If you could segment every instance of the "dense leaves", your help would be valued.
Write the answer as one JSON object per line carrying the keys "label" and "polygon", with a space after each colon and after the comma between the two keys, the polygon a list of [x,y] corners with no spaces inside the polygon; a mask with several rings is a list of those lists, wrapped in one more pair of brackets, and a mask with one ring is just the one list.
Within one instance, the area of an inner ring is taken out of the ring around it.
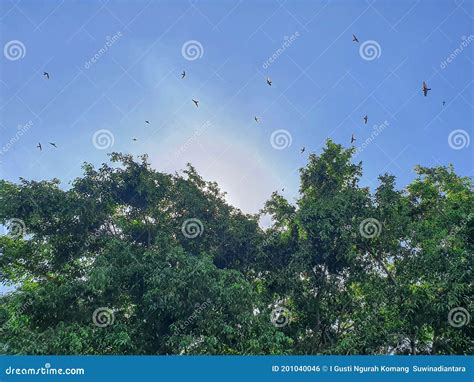
{"label": "dense leaves", "polygon": [[128,155],[111,154],[111,162],[97,169],[85,163],[84,174],[65,191],[57,180],[36,182],[21,179],[19,185],[0,180],[0,221],[8,232],[0,238],[0,281],[17,288],[0,298],[1,352],[11,354],[420,354],[472,354],[473,250],[474,195],[471,180],[457,176],[451,167],[416,168],[417,178],[403,191],[395,189],[395,178],[385,173],[374,193],[358,185],[363,165],[351,163],[352,152],[330,141],[319,157],[311,153],[307,166],[301,170],[300,196],[294,205],[275,192],[261,211],[272,216],[273,225],[264,231],[258,224],[259,216],[247,215],[227,204],[216,183],[204,181],[190,164],[182,174],[169,175],[152,170],[145,156],[137,161]]}

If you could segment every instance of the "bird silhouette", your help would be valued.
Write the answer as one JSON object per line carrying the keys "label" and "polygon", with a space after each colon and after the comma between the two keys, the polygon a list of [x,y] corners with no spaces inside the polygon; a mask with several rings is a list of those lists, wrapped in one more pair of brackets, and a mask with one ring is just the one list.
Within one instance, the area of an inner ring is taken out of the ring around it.
{"label": "bird silhouette", "polygon": [[44,71],[43,75],[48,81],[50,78],[49,73],[45,72]]}
{"label": "bird silhouette", "polygon": [[281,191],[284,192],[285,190],[285,188],[282,188]]}
{"label": "bird silhouette", "polygon": [[186,75],[186,73],[183,69],[183,72],[181,74],[181,78],[184,79]]}
{"label": "bird silhouette", "polygon": [[354,134],[352,134],[351,139],[351,145],[356,139],[356,137],[355,139]]}
{"label": "bird silhouette", "polygon": [[353,37],[352,41],[355,42],[357,42],[358,44],[359,41],[355,35],[354,34],[352,35]]}
{"label": "bird silhouette", "polygon": [[150,121],[146,120],[145,119],[145,123],[150,124]]}
{"label": "bird silhouette", "polygon": [[41,143],[37,143],[39,144],[35,147],[39,148],[40,151],[42,151],[42,147]]}
{"label": "bird silhouette", "polygon": [[254,118],[255,122],[257,122],[258,124],[259,120],[259,119],[256,115]]}
{"label": "bird silhouette", "polygon": [[192,99],[192,100],[196,106],[196,107],[200,107],[198,106],[199,102],[198,100],[197,100]]}
{"label": "bird silhouette", "polygon": [[302,147],[301,151],[300,149],[300,153],[304,153],[305,149],[305,147]]}
{"label": "bird silhouette", "polygon": [[57,148],[57,145],[53,142],[48,142],[50,145],[56,148]]}
{"label": "bird silhouette", "polygon": [[430,87],[429,89],[425,81],[423,81],[422,88],[422,89],[424,96],[427,96],[429,90],[430,92],[431,88]]}
{"label": "bird silhouette", "polygon": [[444,107],[446,103],[446,102],[447,101],[443,101],[442,103]]}
{"label": "bird silhouette", "polygon": [[269,86],[273,85],[272,84],[272,81],[268,76],[266,81]]}
{"label": "bird silhouette", "polygon": [[368,120],[368,116],[366,114],[363,119],[364,119],[365,124],[367,124]]}
{"label": "bird silhouette", "polygon": [[134,138],[131,140],[136,141],[137,141],[137,138]]}

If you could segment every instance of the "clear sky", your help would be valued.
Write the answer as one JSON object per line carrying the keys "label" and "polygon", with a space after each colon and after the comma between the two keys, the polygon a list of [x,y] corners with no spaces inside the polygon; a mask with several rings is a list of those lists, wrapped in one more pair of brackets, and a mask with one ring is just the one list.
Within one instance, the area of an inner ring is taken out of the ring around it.
{"label": "clear sky", "polygon": [[[473,9],[473,1],[148,1],[105,1],[1,0],[0,5],[1,28],[0,85],[0,176],[7,180],[60,178],[67,188],[68,182],[81,174],[84,160],[98,165],[108,160],[107,153],[114,151],[135,154],[148,153],[155,169],[174,173],[190,161],[206,179],[218,181],[231,203],[246,212],[257,212],[275,189],[281,190],[290,201],[297,197],[299,177],[297,169],[304,165],[310,152],[320,152],[327,137],[349,148],[352,133],[356,139],[354,145],[362,149],[356,158],[364,163],[363,185],[377,186],[377,175],[386,172],[396,175],[400,189],[414,178],[413,165],[431,166],[452,163],[459,174],[473,176]],[[432,89],[425,98],[422,92],[423,80]],[[198,109],[191,101],[199,100]]]}

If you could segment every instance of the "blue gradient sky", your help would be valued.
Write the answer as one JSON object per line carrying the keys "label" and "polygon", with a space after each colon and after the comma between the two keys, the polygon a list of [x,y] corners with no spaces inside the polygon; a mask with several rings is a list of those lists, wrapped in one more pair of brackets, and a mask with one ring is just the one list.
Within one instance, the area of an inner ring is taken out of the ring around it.
{"label": "blue gradient sky", "polygon": [[[291,201],[298,195],[298,169],[304,165],[309,152],[319,153],[328,137],[348,147],[353,133],[358,146],[371,135],[374,125],[388,121],[389,125],[357,156],[364,164],[363,184],[376,187],[378,174],[389,172],[397,175],[399,187],[403,187],[414,178],[413,167],[417,164],[428,166],[453,163],[458,174],[473,176],[473,143],[457,151],[449,146],[448,137],[453,130],[463,129],[465,138],[472,139],[473,113],[473,3],[469,1],[201,1],[28,1],[4,0],[0,4],[2,49],[10,40],[20,40],[25,46],[24,57],[14,60],[0,56],[0,147],[16,136],[19,126],[32,121],[32,126],[0,155],[0,176],[8,180],[58,178],[66,183],[81,174],[81,164],[85,161],[99,164],[107,160],[106,152],[117,151],[134,154],[148,153],[153,166],[160,170],[173,172],[183,168],[186,162],[192,162],[206,179],[217,181],[228,194],[228,201],[247,212],[257,212],[275,189],[285,188],[284,195]],[[92,143],[93,134],[100,129],[111,130],[115,144],[107,150],[99,150]],[[275,150],[270,143],[271,133],[283,128],[291,134],[292,145],[282,150]],[[191,61],[182,56],[182,46],[191,39],[202,43],[202,57]],[[370,61],[359,54],[360,44],[373,39],[380,45],[380,57]],[[87,68],[85,64],[118,32],[122,34],[101,57]],[[263,65],[288,38],[297,34],[290,44],[268,68]],[[446,65],[441,65],[462,43],[463,37],[470,42]],[[421,86],[424,79],[433,90],[423,98]],[[359,44],[351,42],[353,32],[358,36]],[[50,72],[50,81],[43,79],[43,71]],[[365,126],[361,117],[367,114],[370,122]],[[47,141],[57,142],[58,149],[48,146]],[[187,76],[183,81],[180,77],[181,70],[186,70]],[[266,76],[272,77],[272,87],[266,84]],[[39,141],[44,147],[42,153],[35,147]],[[197,110],[191,98],[201,101]]]}

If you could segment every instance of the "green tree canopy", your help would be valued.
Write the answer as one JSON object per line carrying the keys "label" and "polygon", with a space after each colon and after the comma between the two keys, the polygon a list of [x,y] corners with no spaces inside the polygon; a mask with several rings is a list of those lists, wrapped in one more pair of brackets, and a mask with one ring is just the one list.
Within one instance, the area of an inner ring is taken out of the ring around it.
{"label": "green tree canopy", "polygon": [[359,186],[363,165],[351,163],[353,151],[329,141],[320,156],[311,153],[308,163],[301,171],[300,196],[294,205],[275,192],[261,211],[272,216],[272,226],[263,230],[258,223],[259,216],[245,214],[228,204],[216,183],[205,181],[190,164],[182,174],[167,175],[151,168],[145,155],[137,160],[128,155],[111,153],[111,163],[97,168],[85,163],[83,176],[75,180],[69,189],[62,189],[58,180],[35,182],[21,179],[18,184],[0,180],[0,221],[9,231],[0,238],[0,282],[17,286],[14,291],[0,297],[0,344],[3,354],[472,354],[473,249],[473,187],[470,179],[457,176],[451,167],[416,168],[417,178],[403,190],[396,190],[394,177],[384,173],[375,192]]}

